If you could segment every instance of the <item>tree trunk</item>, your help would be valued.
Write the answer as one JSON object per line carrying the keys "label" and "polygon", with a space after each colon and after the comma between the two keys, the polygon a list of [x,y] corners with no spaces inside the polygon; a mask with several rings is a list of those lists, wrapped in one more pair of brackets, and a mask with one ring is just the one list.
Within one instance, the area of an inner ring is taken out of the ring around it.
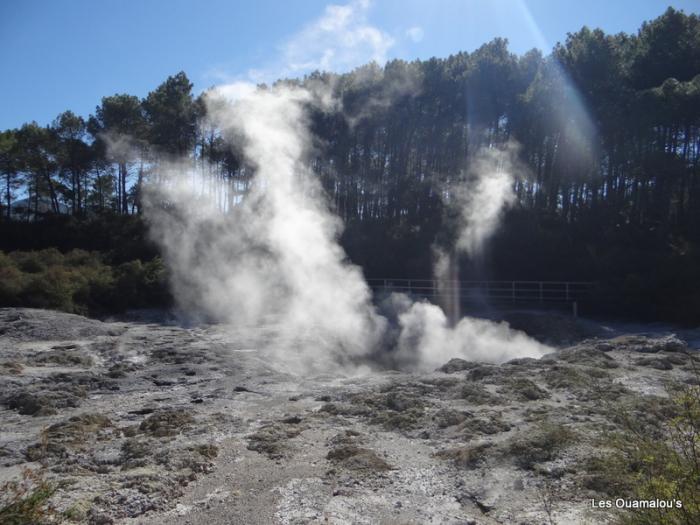
{"label": "tree trunk", "polygon": [[51,203],[54,213],[59,214],[59,209],[57,197],[51,176],[50,172],[46,169],[45,175],[47,182],[49,190],[49,195]]}
{"label": "tree trunk", "polygon": [[[39,176],[38,173],[35,177],[35,183],[34,206],[34,220],[36,220],[38,216],[39,193]],[[29,206],[27,206],[28,213],[27,214],[27,220],[29,220]]]}
{"label": "tree trunk", "polygon": [[76,169],[75,174],[77,186],[77,214],[80,215],[82,214],[82,196],[81,175],[80,170]]}
{"label": "tree trunk", "polygon": [[71,212],[74,217],[76,214],[76,206],[77,188],[76,175],[75,170],[71,168],[71,188],[72,192],[71,205]]}
{"label": "tree trunk", "polygon": [[6,216],[9,221],[11,218],[11,178],[12,174],[8,171],[6,174],[6,201],[7,205]]}
{"label": "tree trunk", "polygon": [[127,170],[126,163],[120,163],[120,182],[121,186],[120,191],[122,198],[121,209],[121,213],[128,214],[128,203],[127,199],[126,186]]}
{"label": "tree trunk", "polygon": [[142,211],[142,207],[141,196],[143,180],[143,160],[141,160],[138,173],[138,177],[135,195],[134,204],[137,214],[141,215]]}

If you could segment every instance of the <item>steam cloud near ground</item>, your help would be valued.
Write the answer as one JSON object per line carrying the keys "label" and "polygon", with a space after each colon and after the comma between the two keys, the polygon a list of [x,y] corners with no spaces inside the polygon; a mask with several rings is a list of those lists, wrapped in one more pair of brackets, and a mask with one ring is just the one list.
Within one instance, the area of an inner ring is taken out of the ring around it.
{"label": "steam cloud near ground", "polygon": [[513,188],[515,176],[526,169],[517,160],[518,145],[510,142],[504,149],[480,148],[467,168],[465,179],[453,188],[451,198],[447,205],[457,207],[458,213],[456,244],[447,251],[443,248],[434,247],[434,271],[443,308],[426,302],[418,302],[408,305],[403,301],[398,302],[400,327],[398,362],[421,369],[435,368],[455,356],[475,361],[502,362],[518,357],[538,357],[552,350],[520,332],[510,329],[508,324],[460,316],[460,298],[456,290],[459,278],[457,256],[461,253],[478,258],[486,240],[496,231],[504,211],[515,199]]}
{"label": "steam cloud near ground", "polygon": [[[279,347],[288,345],[287,352],[299,354],[299,362],[345,361],[378,351],[377,346],[385,343],[386,319],[378,314],[360,269],[349,263],[338,241],[343,223],[330,212],[318,180],[305,162],[311,146],[305,107],[310,104],[325,107],[332,102],[327,94],[285,85],[260,90],[244,83],[219,87],[209,97],[210,115],[225,136],[234,136],[243,142],[243,154],[254,173],[247,195],[225,213],[217,201],[199,191],[207,170],[183,163],[164,166],[160,184],[151,185],[146,197],[145,208],[153,237],[162,247],[171,272],[175,295],[182,310],[232,325],[263,326],[271,321],[281,327]],[[400,333],[395,343],[396,361],[406,368],[431,369],[452,357],[498,362],[516,357],[541,355],[545,348],[504,325],[464,317],[453,329],[438,306],[404,297],[396,301]],[[470,249],[476,249],[495,228],[500,211],[509,198],[510,176],[502,170],[494,173],[485,171],[475,177],[476,191],[464,197],[465,228],[458,239]],[[314,344],[301,345],[297,342],[313,333]]]}
{"label": "steam cloud near ground", "polygon": [[284,86],[259,91],[246,83],[220,87],[209,96],[210,116],[225,135],[240,137],[243,142],[243,153],[254,173],[250,189],[242,200],[225,214],[213,199],[198,195],[197,187],[206,174],[180,165],[171,165],[162,184],[152,187],[148,195],[146,213],[154,237],[163,249],[172,274],[175,294],[184,311],[202,311],[208,318],[235,325],[262,326],[271,321],[282,328],[278,336],[290,346],[300,347],[298,339],[313,335],[319,356],[310,356],[316,351],[308,347],[299,349],[303,359],[318,362],[331,356],[340,361],[363,354],[375,346],[383,330],[384,320],[375,314],[370,292],[358,267],[349,264],[337,240],[342,228],[342,221],[328,212],[318,180],[303,161],[310,145],[304,105],[311,103],[324,104],[323,100],[305,89]]}
{"label": "steam cloud near ground", "polygon": [[[240,82],[212,89],[207,98],[209,117],[224,137],[235,139],[253,176],[248,190],[234,203],[223,203],[213,197],[224,193],[210,190],[217,185],[206,166],[193,167],[190,160],[159,167],[160,176],[149,184],[143,202],[153,238],[160,244],[172,276],[173,291],[181,309],[190,315],[238,326],[263,327],[272,324],[279,327],[272,345],[302,368],[331,363],[345,364],[382,351],[388,345],[393,353],[392,362],[404,368],[428,370],[454,357],[497,363],[517,357],[538,357],[549,349],[504,325],[465,317],[452,327],[442,309],[427,302],[415,302],[403,295],[391,298],[399,332],[377,311],[360,268],[351,264],[337,241],[344,225],[329,209],[320,184],[306,161],[313,147],[305,110],[311,105],[323,110],[343,110],[327,85],[308,88],[280,84],[264,89]],[[478,154],[469,169],[468,185],[456,194],[463,221],[456,248],[474,254],[497,226],[501,212],[512,199],[512,151],[487,150]],[[344,9],[327,11],[325,16],[341,13],[344,20],[352,19]],[[367,2],[349,4],[349,8],[367,9]],[[377,33],[364,29],[356,35]]]}

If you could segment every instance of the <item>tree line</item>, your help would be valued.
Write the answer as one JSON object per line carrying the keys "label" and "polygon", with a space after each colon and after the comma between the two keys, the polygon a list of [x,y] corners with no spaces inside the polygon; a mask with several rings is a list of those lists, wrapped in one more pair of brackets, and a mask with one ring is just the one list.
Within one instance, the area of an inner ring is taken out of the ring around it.
{"label": "tree line", "polygon": [[[440,187],[461,172],[476,148],[518,140],[531,175],[516,182],[520,206],[547,211],[572,221],[594,209],[614,213],[626,222],[671,225],[696,234],[700,207],[698,175],[700,100],[700,23],[697,16],[669,8],[661,17],[643,24],[637,35],[610,35],[586,28],[570,35],[545,58],[537,49],[518,56],[510,52],[505,39],[495,39],[471,53],[461,52],[447,58],[408,62],[394,59],[382,68],[373,63],[342,75],[315,73],[295,83],[327,82],[342,101],[345,115],[319,112],[313,119],[313,129],[322,141],[322,151],[313,161],[338,212],[347,220],[383,219],[422,222],[440,207]],[[205,126],[206,108],[202,95],[195,97],[188,77],[182,72],[169,78],[143,99],[125,93],[106,97],[87,120],[67,110],[45,128],[33,122],[0,135],[0,168],[4,181],[4,212],[17,194],[48,202],[55,214],[65,205],[71,214],[79,216],[89,211],[139,212],[139,189],[162,158],[188,156],[208,163],[223,181],[237,181],[237,192],[251,171],[215,128]],[[571,98],[578,98],[583,111],[578,111]]]}
{"label": "tree line", "polygon": [[[699,261],[700,233],[700,17],[669,8],[661,16],[642,25],[636,34],[610,34],[586,27],[569,35],[546,56],[536,49],[520,55],[509,52],[507,40],[497,38],[470,53],[464,51],[447,57],[413,61],[393,60],[382,66],[372,63],[345,74],[318,72],[301,79],[280,81],[298,85],[325,84],[342,103],[342,111],[311,110],[311,127],[316,140],[311,165],[320,177],[331,205],[348,225],[343,241],[351,257],[373,271],[426,275],[430,246],[451,221],[444,190],[459,182],[475,153],[482,147],[499,148],[516,141],[524,168],[515,183],[516,203],[494,245],[491,266],[496,273],[554,275],[541,269],[553,266],[540,258],[545,252],[587,277],[596,278],[594,268],[620,268],[619,278],[644,281],[658,262],[698,284],[700,277],[688,261]],[[125,93],[106,97],[87,120],[67,110],[45,128],[33,122],[0,134],[0,172],[4,180],[1,216],[11,218],[9,206],[16,197],[25,195],[36,213],[44,202],[51,212],[81,217],[103,214],[140,214],[140,191],[157,174],[160,163],[172,158],[189,158],[219,180],[231,203],[245,191],[254,169],[208,120],[204,94],[196,96],[185,73],[177,73],[142,99]],[[402,251],[372,253],[374,247],[404,240]],[[615,245],[652,262],[621,261]],[[523,239],[537,239],[538,255],[528,262],[532,249],[517,243]],[[411,262],[411,251],[422,245],[423,260]],[[513,245],[523,248],[522,261],[514,264]],[[400,270],[395,259],[405,254]],[[555,250],[547,246],[552,243],[564,244]]]}

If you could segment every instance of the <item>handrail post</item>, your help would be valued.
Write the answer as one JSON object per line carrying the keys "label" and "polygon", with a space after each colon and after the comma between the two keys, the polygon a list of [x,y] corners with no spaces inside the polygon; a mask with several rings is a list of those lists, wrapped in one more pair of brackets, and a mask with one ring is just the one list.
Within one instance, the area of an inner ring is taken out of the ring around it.
{"label": "handrail post", "polygon": [[516,282],[514,281],[512,281],[512,302],[515,303],[516,297]]}
{"label": "handrail post", "polygon": [[539,298],[541,304],[543,301],[543,283],[541,280],[539,283]]}

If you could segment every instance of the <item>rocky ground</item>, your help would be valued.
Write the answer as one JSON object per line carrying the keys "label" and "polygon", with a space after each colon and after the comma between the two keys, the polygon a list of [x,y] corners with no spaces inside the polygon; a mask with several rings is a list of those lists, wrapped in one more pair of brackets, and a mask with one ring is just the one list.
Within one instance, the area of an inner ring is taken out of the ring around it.
{"label": "rocky ground", "polygon": [[[642,418],[665,406],[669,384],[692,384],[697,381],[694,352],[680,338],[594,332],[563,317],[557,324],[557,340],[561,343],[561,325],[576,338],[540,360],[520,359],[496,366],[454,359],[432,373],[414,374],[386,371],[361,374],[300,374],[272,359],[265,349],[273,330],[226,331],[216,326],[186,328],[150,319],[105,323],[62,313],[25,309],[0,309],[0,482],[19,477],[26,466],[36,470],[59,487],[50,500],[62,519],[76,523],[213,524],[369,523],[396,524],[448,523],[477,524],[604,523],[611,515],[591,507],[590,499],[606,496],[586,465],[600,453],[600,436],[614,428],[620,412]],[[520,327],[529,324],[519,316]]]}

